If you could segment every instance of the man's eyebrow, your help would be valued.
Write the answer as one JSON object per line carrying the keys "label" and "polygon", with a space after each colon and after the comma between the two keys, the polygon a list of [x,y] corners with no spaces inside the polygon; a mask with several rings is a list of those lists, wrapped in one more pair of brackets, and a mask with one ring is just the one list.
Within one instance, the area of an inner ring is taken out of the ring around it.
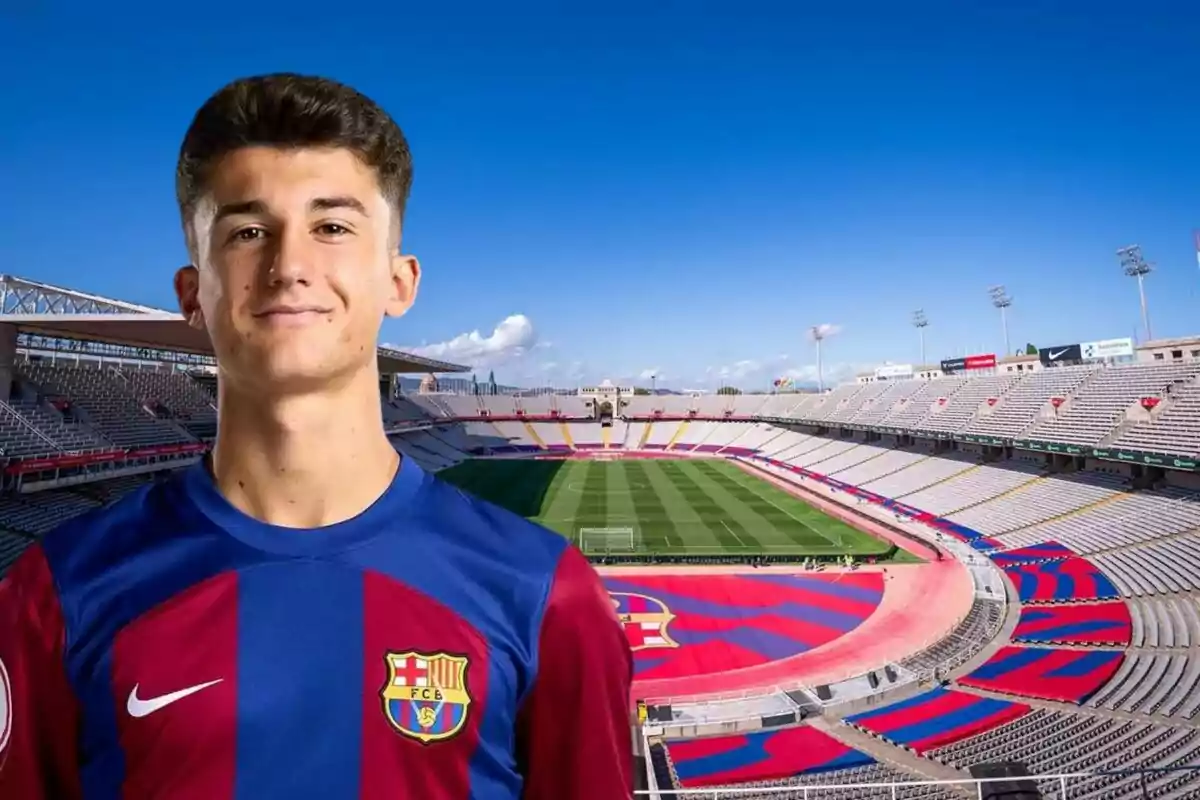
{"label": "man's eyebrow", "polygon": [[317,198],[311,201],[309,206],[312,211],[325,211],[339,209],[349,209],[365,217],[370,217],[365,205],[353,196],[335,196]]}
{"label": "man's eyebrow", "polygon": [[218,207],[214,219],[214,223],[218,222],[230,216],[241,215],[261,215],[266,213],[266,204],[260,200],[252,200],[235,203],[222,204]]}
{"label": "man's eyebrow", "polygon": [[[364,204],[356,198],[347,195],[343,196],[320,197],[313,199],[309,204],[310,211],[326,211],[338,209],[348,209],[366,217],[370,216]],[[223,204],[218,207],[213,222],[219,222],[228,217],[238,215],[265,215],[269,212],[266,203],[258,199],[233,203]]]}

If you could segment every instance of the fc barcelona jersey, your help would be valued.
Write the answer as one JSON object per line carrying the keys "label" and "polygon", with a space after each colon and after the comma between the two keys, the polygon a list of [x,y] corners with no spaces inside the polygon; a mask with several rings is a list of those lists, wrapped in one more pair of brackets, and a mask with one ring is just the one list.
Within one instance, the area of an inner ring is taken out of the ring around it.
{"label": "fc barcelona jersey", "polygon": [[373,798],[436,800],[613,800],[630,796],[632,762],[629,720],[630,653],[611,602],[590,565],[562,537],[457,490],[404,459],[391,487],[355,519],[316,530],[287,529],[264,524],[229,505],[202,464],[54,531],[23,555],[0,587],[0,798],[30,800]]}

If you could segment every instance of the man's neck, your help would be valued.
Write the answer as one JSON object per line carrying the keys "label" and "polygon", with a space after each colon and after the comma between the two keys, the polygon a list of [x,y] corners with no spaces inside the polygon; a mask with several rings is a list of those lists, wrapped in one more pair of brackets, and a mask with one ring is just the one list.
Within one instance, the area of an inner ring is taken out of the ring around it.
{"label": "man's neck", "polygon": [[232,505],[256,519],[282,527],[315,528],[347,520],[361,513],[384,493],[394,476],[399,457],[383,432],[377,380],[366,391],[349,386],[336,394],[292,396],[272,402],[259,397],[241,396],[235,389],[220,382],[219,425],[212,463],[216,486]]}

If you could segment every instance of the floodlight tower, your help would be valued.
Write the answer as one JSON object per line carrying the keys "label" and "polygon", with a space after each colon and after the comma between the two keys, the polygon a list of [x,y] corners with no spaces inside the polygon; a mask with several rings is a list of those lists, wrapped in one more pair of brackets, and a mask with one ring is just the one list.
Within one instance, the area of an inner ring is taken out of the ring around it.
{"label": "floodlight tower", "polygon": [[822,341],[826,338],[826,330],[824,325],[813,325],[810,330],[810,334],[816,346],[816,358],[818,389],[818,393],[823,393]]}
{"label": "floodlight tower", "polygon": [[923,310],[919,309],[912,314],[912,325],[918,329],[920,345],[920,360],[919,365],[924,367],[926,358],[925,335],[925,329],[929,324],[928,320]]}
{"label": "floodlight tower", "polygon": [[1152,336],[1148,312],[1144,283],[1144,277],[1152,271],[1152,266],[1144,260],[1139,244],[1117,249],[1117,255],[1125,275],[1137,278],[1143,324],[1147,340],[1151,340]]}
{"label": "floodlight tower", "polygon": [[992,303],[1000,312],[1004,341],[1004,355],[1010,354],[1010,344],[1007,320],[1007,309],[1011,306],[1013,301],[1003,285],[996,285],[988,288],[988,290]]}

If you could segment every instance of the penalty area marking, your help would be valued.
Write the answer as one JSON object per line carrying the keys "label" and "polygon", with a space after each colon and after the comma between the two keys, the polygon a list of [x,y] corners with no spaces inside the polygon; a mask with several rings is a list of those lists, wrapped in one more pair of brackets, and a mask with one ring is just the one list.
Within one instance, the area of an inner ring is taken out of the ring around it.
{"label": "penalty area marking", "polygon": [[[841,534],[837,533],[837,541],[835,542],[823,533],[783,508],[767,497],[765,497],[753,487],[746,483],[740,484],[762,500],[778,510],[820,538],[824,540],[832,546],[844,548],[845,544]],[[755,480],[762,481],[758,477],[742,471],[742,473]]]}
{"label": "penalty area marking", "polygon": [[737,541],[740,546],[745,547],[747,546],[743,540],[737,535],[723,519],[718,521],[720,521],[722,525]]}
{"label": "penalty area marking", "polygon": [[647,484],[635,482],[628,482],[627,488],[607,489],[602,492],[592,489],[588,489],[574,482],[568,482],[562,489],[581,494],[591,494],[607,496],[612,495],[618,496],[628,494],[629,490],[648,489],[653,488]]}

